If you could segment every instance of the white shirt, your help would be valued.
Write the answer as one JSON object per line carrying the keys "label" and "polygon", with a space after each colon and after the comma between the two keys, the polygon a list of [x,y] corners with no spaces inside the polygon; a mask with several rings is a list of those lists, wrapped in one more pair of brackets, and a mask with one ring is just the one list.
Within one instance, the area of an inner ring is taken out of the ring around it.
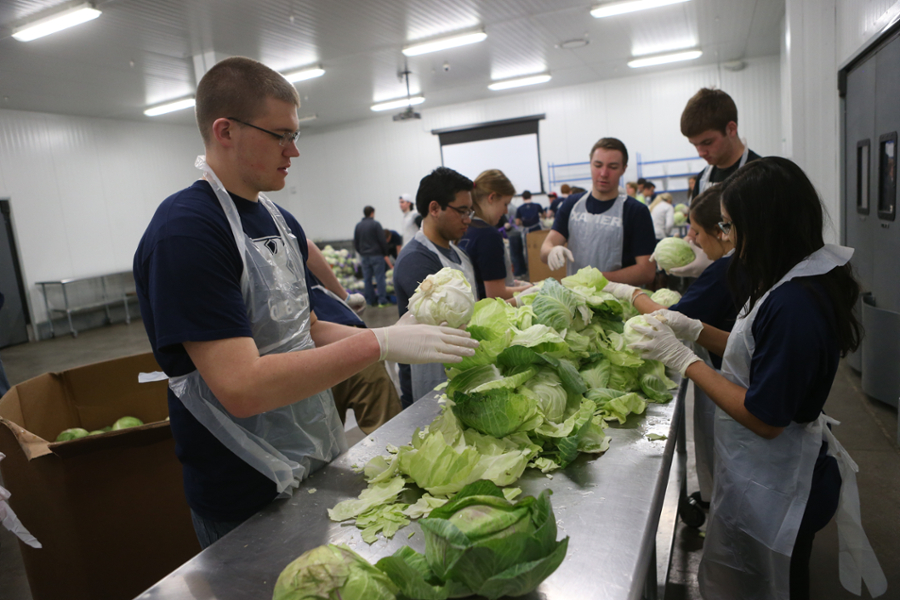
{"label": "white shirt", "polygon": [[402,231],[403,243],[404,245],[409,243],[415,236],[415,235],[419,230],[419,226],[416,225],[416,219],[418,212],[414,209],[404,214],[403,219]]}
{"label": "white shirt", "polygon": [[652,219],[655,232],[656,239],[659,240],[670,236],[674,227],[674,207],[667,202],[661,201],[651,212]]}

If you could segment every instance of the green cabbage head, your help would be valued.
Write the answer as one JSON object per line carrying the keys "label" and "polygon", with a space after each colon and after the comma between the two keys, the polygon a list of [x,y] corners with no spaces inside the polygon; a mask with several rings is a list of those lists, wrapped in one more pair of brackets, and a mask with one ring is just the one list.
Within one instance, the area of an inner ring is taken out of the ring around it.
{"label": "green cabbage head", "polygon": [[650,297],[652,301],[667,308],[675,304],[681,300],[681,294],[675,291],[664,288],[662,288],[653,293]]}
{"label": "green cabbage head", "polygon": [[687,221],[687,217],[685,213],[681,212],[675,212],[673,216],[673,220],[675,225],[684,225]]}
{"label": "green cabbage head", "polygon": [[688,242],[680,238],[670,237],[663,239],[658,243],[654,252],[656,262],[663,270],[668,271],[673,268],[682,267],[688,265],[695,259],[695,255]]}
{"label": "green cabbage head", "polygon": [[396,600],[397,589],[388,576],[344,545],[323,545],[306,552],[289,564],[279,576],[274,589],[273,600]]}
{"label": "green cabbage head", "polygon": [[449,267],[444,267],[438,272],[428,276],[416,289],[415,293],[409,300],[408,307],[413,313],[419,323],[438,325],[445,322],[451,327],[456,328],[467,325],[474,311],[475,298],[469,282],[465,278],[462,271]]}

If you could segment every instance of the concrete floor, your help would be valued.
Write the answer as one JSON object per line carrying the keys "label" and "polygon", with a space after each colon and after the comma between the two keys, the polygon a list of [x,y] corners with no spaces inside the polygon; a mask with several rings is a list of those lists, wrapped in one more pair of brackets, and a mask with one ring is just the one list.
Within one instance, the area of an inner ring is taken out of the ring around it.
{"label": "concrete floor", "polygon": [[[863,523],[888,579],[888,591],[884,598],[900,598],[900,479],[900,448],[897,443],[897,410],[864,396],[861,391],[859,375],[842,363],[826,408],[830,415],[843,423],[834,432],[861,468],[858,475]],[[0,355],[12,385],[40,374],[147,351],[151,349],[141,322],[135,322],[130,325],[119,324],[81,332],[77,338],[62,336],[50,340],[3,349]],[[665,593],[666,600],[691,600],[700,598],[696,578],[703,540],[698,531],[679,524],[672,559],[670,577]],[[842,588],[838,579],[838,548],[836,528],[832,521],[817,537],[812,556],[812,599],[840,599],[856,597]],[[0,600],[31,600],[16,538],[0,527]],[[393,324],[397,317],[396,307],[378,309],[369,307],[364,316],[368,325],[376,327]],[[357,429],[348,433],[352,440],[362,439]],[[692,432],[688,421],[688,441]],[[689,480],[695,479],[689,469]],[[870,597],[865,591],[862,598]]]}

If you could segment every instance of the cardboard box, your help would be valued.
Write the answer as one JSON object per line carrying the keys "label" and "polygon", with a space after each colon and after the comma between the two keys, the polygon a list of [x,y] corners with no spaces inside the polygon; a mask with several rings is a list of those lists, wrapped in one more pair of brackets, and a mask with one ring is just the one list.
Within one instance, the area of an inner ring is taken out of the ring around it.
{"label": "cardboard box", "polygon": [[[11,492],[10,505],[26,528],[43,544],[40,550],[19,543],[34,600],[113,600],[134,598],[200,551],[184,496],[181,471],[167,417],[166,381],[138,384],[138,373],[161,370],[151,354],[147,353],[36,377],[16,386],[0,399],[0,451],[7,456],[0,463],[5,487]],[[62,430],[73,427],[97,430],[126,415],[139,417],[146,425],[66,442],[51,443]]]}
{"label": "cardboard box", "polygon": [[527,248],[529,277],[532,282],[537,282],[550,277],[560,280],[567,275],[565,267],[552,271],[540,260],[540,250],[542,245],[550,230],[539,230],[527,234],[526,242]]}

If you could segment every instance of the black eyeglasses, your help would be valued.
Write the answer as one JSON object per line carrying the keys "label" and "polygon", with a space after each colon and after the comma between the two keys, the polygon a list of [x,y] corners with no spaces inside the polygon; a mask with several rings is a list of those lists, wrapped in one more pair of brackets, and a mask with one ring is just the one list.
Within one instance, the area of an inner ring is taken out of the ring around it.
{"label": "black eyeglasses", "polygon": [[733,222],[727,222],[723,221],[718,223],[718,227],[725,235],[729,235],[732,228]]}
{"label": "black eyeglasses", "polygon": [[465,207],[456,207],[448,205],[446,208],[455,210],[462,218],[467,218],[471,219],[475,216],[475,211]]}
{"label": "black eyeglasses", "polygon": [[232,117],[225,117],[228,119],[261,131],[271,135],[279,140],[279,146],[284,146],[291,142],[296,142],[301,134],[300,129],[294,132],[281,134],[273,132]]}

